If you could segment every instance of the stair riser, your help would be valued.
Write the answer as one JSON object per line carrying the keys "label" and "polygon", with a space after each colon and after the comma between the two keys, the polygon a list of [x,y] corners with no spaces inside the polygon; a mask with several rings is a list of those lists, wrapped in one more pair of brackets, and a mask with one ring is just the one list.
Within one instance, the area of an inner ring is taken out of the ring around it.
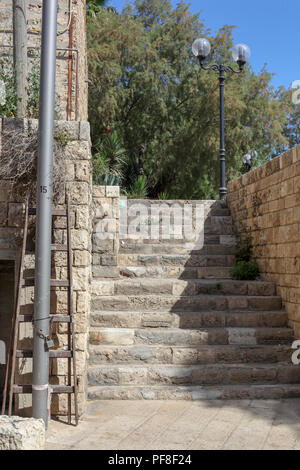
{"label": "stair riser", "polygon": [[160,239],[164,240],[173,239],[181,239],[185,238],[187,240],[197,238],[201,236],[204,232],[204,235],[235,235],[231,217],[216,217],[208,218],[205,220],[196,220],[195,217],[185,219],[180,217],[176,219],[167,217],[160,217],[159,223],[157,218],[148,216],[149,217],[141,221],[142,230],[138,232],[135,228],[136,226],[135,218],[128,217],[127,224],[122,224],[122,219],[120,224],[121,233],[128,233],[128,226],[131,230],[130,234],[145,236],[149,239]]}
{"label": "stair riser", "polygon": [[180,245],[176,245],[154,244],[144,244],[140,243],[135,245],[127,247],[121,244],[119,254],[159,254],[163,255],[167,253],[170,255],[183,255],[187,256],[196,255],[224,255],[222,256],[234,255],[236,251],[236,246],[214,245],[207,245],[202,248],[191,246],[193,244],[183,243]]}
{"label": "stair riser", "polygon": [[206,282],[201,280],[197,281],[155,280],[145,280],[139,281],[131,280],[129,281],[111,281],[103,282],[99,281],[93,284],[93,292],[99,292],[100,294],[119,295],[133,295],[154,294],[180,295],[239,295],[262,296],[272,296],[276,295],[276,288],[274,283],[238,281],[224,281],[216,282],[210,281]]}
{"label": "stair riser", "polygon": [[195,348],[136,346],[130,347],[122,346],[101,346],[90,348],[89,357],[89,361],[91,365],[105,364],[109,363],[122,364],[144,364],[176,364],[180,365],[230,363],[247,363],[252,362],[256,363],[263,362],[273,363],[278,362],[286,362],[290,361],[292,353],[290,346],[273,346],[249,347],[229,346],[221,347],[211,346],[200,348]]}
{"label": "stair riser", "polygon": [[235,399],[267,399],[277,400],[291,398],[300,398],[300,389],[299,385],[273,385],[269,386],[257,385],[242,385],[240,386],[207,388],[203,387],[154,387],[119,387],[121,386],[99,387],[94,390],[90,388],[88,392],[88,400],[118,400],[122,399],[135,400],[205,400],[226,399],[230,400]]}
{"label": "stair riser", "polygon": [[300,383],[300,369],[295,366],[280,365],[270,364],[266,367],[252,366],[246,367],[228,364],[226,365],[221,365],[173,366],[147,365],[147,367],[113,366],[100,366],[91,368],[88,372],[89,385],[93,386],[100,385],[190,385],[227,385],[250,384],[273,384]]}
{"label": "stair riser", "polygon": [[140,344],[150,345],[189,346],[212,345],[251,345],[276,344],[290,344],[293,340],[293,333],[291,329],[285,328],[264,328],[260,329],[250,328],[216,328],[218,329],[210,328],[199,330],[193,329],[189,330],[177,329],[156,329],[152,328],[138,329],[131,329],[103,328],[90,330],[90,344],[99,345],[107,344],[112,345],[142,345]]}
{"label": "stair riser", "polygon": [[91,326],[124,328],[190,328],[213,327],[283,327],[287,326],[287,317],[286,312],[247,312],[239,313],[217,312],[209,312],[195,313],[191,312],[169,313],[164,313],[116,312],[96,312],[91,314]]}
{"label": "stair riser", "polygon": [[183,255],[145,255],[129,255],[119,254],[118,261],[120,266],[160,266],[158,267],[168,266],[201,267],[230,267],[234,265],[235,261],[235,257],[232,255],[194,255],[194,254],[185,256]]}
{"label": "stair riser", "polygon": [[[205,267],[199,268],[168,266],[133,266],[129,267],[121,267],[120,272],[121,277],[126,278],[145,278],[149,277],[151,278],[194,279],[230,279],[229,271],[230,267]],[[99,271],[96,265],[93,269],[93,274],[94,278],[101,277],[101,272],[99,276]]]}
{"label": "stair riser", "polygon": [[[146,215],[141,215],[141,221],[150,226],[165,225],[169,223],[172,226],[181,226],[184,220],[187,224],[192,222],[194,226],[198,221],[198,225],[202,227],[211,226],[232,226],[232,216],[225,212],[213,213],[206,211],[201,214],[199,210],[187,211],[182,210],[176,214],[172,210],[168,213],[160,210],[160,214],[157,210],[151,210],[153,206],[152,206]],[[139,211],[134,211],[135,213],[131,215],[129,210],[127,217],[128,223],[135,222]]]}
{"label": "stair riser", "polygon": [[[121,240],[121,246],[127,247],[138,246],[145,246],[150,245],[159,247],[160,246],[184,246],[187,244],[192,244],[195,248],[195,244],[199,245],[200,242],[205,244],[201,248],[205,250],[212,246],[227,247],[231,247],[236,246],[237,242],[237,237],[233,234],[227,234],[223,235],[217,234],[210,234],[201,232],[200,234],[196,234],[192,237],[184,237],[184,234],[176,237],[172,236],[163,239],[150,237],[151,233],[149,232],[146,238],[142,235],[134,234],[135,235],[128,234],[123,238]],[[167,253],[167,250],[164,250],[164,253]]]}
{"label": "stair riser", "polygon": [[180,297],[172,296],[141,296],[94,296],[91,303],[91,307],[92,311],[121,311],[119,310],[128,311],[162,311],[166,312],[175,311],[192,311],[194,312],[206,310],[226,311],[231,310],[281,310],[281,298],[274,296],[265,297],[235,296],[202,296],[196,297],[184,296]]}

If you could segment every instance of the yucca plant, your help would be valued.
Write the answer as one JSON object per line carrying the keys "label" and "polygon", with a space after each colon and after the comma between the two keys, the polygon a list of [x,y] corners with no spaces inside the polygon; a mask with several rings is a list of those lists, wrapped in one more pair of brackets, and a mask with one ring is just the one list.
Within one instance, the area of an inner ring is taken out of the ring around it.
{"label": "yucca plant", "polygon": [[131,199],[143,199],[147,197],[148,191],[148,183],[146,177],[142,175],[139,175],[133,184],[130,188],[126,193],[127,197]]}
{"label": "yucca plant", "polygon": [[93,178],[94,184],[113,185],[119,185],[123,176],[123,168],[126,164],[126,151],[122,146],[119,138],[117,134],[115,132],[104,136],[100,144],[94,149],[96,150],[93,155]]}
{"label": "yucca plant", "polygon": [[169,196],[167,192],[162,192],[160,193],[159,193],[157,197],[159,201],[160,200],[168,200],[169,198]]}

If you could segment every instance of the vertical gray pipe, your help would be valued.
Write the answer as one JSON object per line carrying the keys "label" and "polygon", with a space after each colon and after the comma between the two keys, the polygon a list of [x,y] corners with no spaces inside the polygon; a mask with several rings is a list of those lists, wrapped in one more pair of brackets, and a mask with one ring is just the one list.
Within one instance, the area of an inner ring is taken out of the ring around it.
{"label": "vertical gray pipe", "polygon": [[27,61],[27,11],[26,0],[13,0],[13,33],[14,67],[16,91],[18,100],[17,103],[17,117],[22,118],[26,117],[27,111],[27,86],[28,88],[27,79],[28,68]]}
{"label": "vertical gray pipe", "polygon": [[37,196],[36,256],[35,279],[34,340],[33,365],[33,384],[32,389],[33,411],[33,418],[43,418],[47,428],[48,422],[48,389],[49,367],[49,353],[45,345],[45,340],[42,335],[48,336],[50,323],[50,288],[51,266],[52,192],[53,152],[55,95],[56,49],[57,21],[57,0],[43,0],[41,61],[40,94],[39,127],[39,146]]}

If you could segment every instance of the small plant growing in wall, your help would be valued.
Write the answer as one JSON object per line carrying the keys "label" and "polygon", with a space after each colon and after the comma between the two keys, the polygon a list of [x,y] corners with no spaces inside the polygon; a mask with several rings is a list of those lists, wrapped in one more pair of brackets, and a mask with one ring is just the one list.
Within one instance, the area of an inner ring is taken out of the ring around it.
{"label": "small plant growing in wall", "polygon": [[236,264],[230,270],[230,275],[233,280],[256,280],[259,276],[259,267],[257,263],[252,259],[253,254],[252,237],[248,229],[244,234],[238,236],[238,241],[236,253]]}
{"label": "small plant growing in wall", "polygon": [[54,135],[54,137],[57,143],[60,147],[62,149],[64,149],[69,141],[68,135],[64,132],[56,132]]}

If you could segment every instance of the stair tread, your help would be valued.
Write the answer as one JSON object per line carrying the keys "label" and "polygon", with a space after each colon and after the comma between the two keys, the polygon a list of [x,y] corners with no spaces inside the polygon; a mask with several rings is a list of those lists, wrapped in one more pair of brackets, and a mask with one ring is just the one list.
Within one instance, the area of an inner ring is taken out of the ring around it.
{"label": "stair tread", "polygon": [[241,363],[239,362],[235,363],[217,362],[219,363],[197,364],[168,364],[164,363],[146,364],[138,364],[134,363],[128,364],[122,363],[114,364],[116,363],[102,364],[90,364],[88,367],[89,370],[93,369],[97,369],[104,368],[102,369],[113,368],[119,368],[121,367],[128,368],[128,367],[137,369],[146,367],[151,368],[158,368],[160,367],[165,368],[184,369],[207,368],[241,368],[248,369],[257,368],[264,369],[282,367],[295,368],[295,365],[290,362],[257,362]]}
{"label": "stair tread", "polygon": [[[226,278],[210,279],[200,279],[196,278],[192,279],[177,279],[166,277],[162,279],[155,277],[148,277],[146,278],[134,278],[109,280],[108,282],[122,283],[131,282],[138,282],[145,283],[156,282],[160,284],[164,282],[180,283],[191,283],[189,282],[208,284],[208,285],[213,284],[219,284],[223,282],[229,283],[240,284],[246,283],[255,284],[261,284],[276,285],[275,281],[251,280],[235,280]],[[93,280],[94,283],[97,283],[97,280]]]}
{"label": "stair tread", "polygon": [[88,387],[88,401],[96,400],[117,399],[149,399],[157,400],[171,399],[178,400],[182,399],[187,400],[231,399],[271,399],[294,398],[300,398],[300,389],[299,384],[291,384],[287,383],[275,384],[271,384],[267,383],[263,384],[252,384],[210,385],[176,385],[172,384],[156,385],[128,385],[124,386],[120,385],[97,385]]}
{"label": "stair tread", "polygon": [[202,327],[186,328],[168,327],[170,328],[162,327],[158,327],[154,329],[147,327],[124,327],[126,328],[118,327],[113,327],[91,326],[90,329],[95,330],[118,330],[122,331],[129,330],[137,330],[148,331],[146,330],[161,332],[161,331],[166,332],[166,331],[170,332],[174,332],[181,331],[179,332],[188,331],[211,331],[227,329],[234,330],[254,330],[252,329],[259,330],[264,330],[268,329],[273,330],[286,330],[293,331],[293,328],[286,326],[280,327],[266,326],[260,327],[262,326],[248,327],[230,327],[226,326],[212,327]]}
{"label": "stair tread", "polygon": [[185,350],[194,349],[200,350],[213,349],[235,348],[248,349],[273,349],[280,348],[291,349],[291,346],[286,344],[256,344],[250,345],[231,344],[219,345],[221,344],[195,345],[180,345],[156,344],[137,344],[121,345],[117,345],[113,343],[105,343],[100,344],[89,344],[89,349],[105,349],[109,348],[120,349],[129,348],[127,349],[147,348],[160,349],[158,348],[169,349],[187,349]]}
{"label": "stair tread", "polygon": [[146,389],[180,389],[185,390],[186,388],[195,390],[202,389],[211,389],[222,388],[227,389],[232,388],[249,387],[254,388],[263,386],[268,388],[283,387],[289,387],[297,389],[300,397],[300,389],[299,384],[291,384],[287,383],[277,384],[237,384],[211,385],[185,385],[167,384],[161,385],[151,384],[139,385],[129,384],[125,386],[112,384],[110,385],[88,385],[88,391],[100,389],[110,388],[123,389],[125,390],[130,388],[135,389],[141,388]]}
{"label": "stair tread", "polygon": [[[184,299],[185,298],[193,299],[206,298],[219,297],[217,298],[224,297],[244,298],[267,299],[281,299],[281,296],[277,295],[269,295],[265,296],[261,295],[246,295],[236,294],[238,295],[230,294],[211,294],[191,295],[185,294],[187,295],[177,294],[175,295],[167,293],[168,294],[159,293],[155,294],[149,293],[133,294],[129,294],[103,295],[104,294],[99,295],[101,298],[106,299],[112,298],[116,299],[119,298],[124,299],[128,298],[145,297],[149,298],[151,297],[155,298],[159,297]],[[94,293],[94,297],[98,297]]]}
{"label": "stair tread", "polygon": [[[214,313],[215,314],[221,314],[238,313],[238,311],[222,310],[204,310],[200,312],[198,311],[194,311],[190,310],[190,311],[179,310],[175,312],[161,310],[157,312],[161,315],[166,314],[170,315],[173,314],[198,315]],[[115,315],[119,314],[124,315],[131,313],[134,313],[135,315],[142,314],[148,314],[150,313],[154,315],[156,314],[155,310],[150,312],[147,310],[135,310],[132,312],[129,310],[117,310],[113,311],[109,310],[94,310],[92,313],[93,315],[98,314],[111,314]],[[251,310],[243,309],[240,314],[257,314],[262,313],[271,314],[275,313],[276,314],[283,314],[287,315],[285,309],[271,310]]]}

